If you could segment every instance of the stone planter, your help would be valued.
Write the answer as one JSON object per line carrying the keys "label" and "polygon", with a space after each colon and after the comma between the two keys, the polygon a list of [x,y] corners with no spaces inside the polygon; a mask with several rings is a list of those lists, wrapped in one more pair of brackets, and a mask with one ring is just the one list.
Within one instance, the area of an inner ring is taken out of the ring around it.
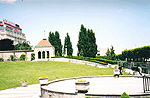
{"label": "stone planter", "polygon": [[119,70],[115,69],[114,71],[113,69],[114,75],[114,77],[118,76],[118,78],[120,73]]}
{"label": "stone planter", "polygon": [[90,82],[75,82],[75,86],[77,91],[80,93],[84,93],[88,92],[88,91],[90,87]]}
{"label": "stone planter", "polygon": [[21,82],[21,86],[23,87],[27,87],[27,83],[29,82]]}
{"label": "stone planter", "polygon": [[42,84],[47,84],[48,82],[48,77],[39,77],[39,82],[42,86]]}
{"label": "stone planter", "polygon": [[118,74],[119,75],[120,74],[119,70],[113,70],[114,72],[114,74]]}

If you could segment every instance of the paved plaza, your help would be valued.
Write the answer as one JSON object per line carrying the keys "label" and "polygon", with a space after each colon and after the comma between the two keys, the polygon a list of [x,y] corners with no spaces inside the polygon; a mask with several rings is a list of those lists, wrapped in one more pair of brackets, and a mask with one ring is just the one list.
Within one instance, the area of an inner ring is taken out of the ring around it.
{"label": "paved plaza", "polygon": [[[122,77],[118,78],[110,77],[99,77],[95,78],[83,78],[83,80],[90,81],[90,88],[87,94],[97,94],[104,95],[102,94],[114,95],[112,94],[120,95],[124,92],[126,92],[128,94],[141,94],[145,93],[143,91],[143,80],[142,78],[128,77]],[[78,81],[74,79],[72,80],[67,80],[54,83],[50,84],[47,88],[47,89],[60,92],[66,92],[71,93],[78,92],[75,89],[75,82],[76,82]]]}
{"label": "paved plaza", "polygon": [[[90,88],[87,94],[94,94],[105,95],[105,94],[110,95],[117,94],[115,95],[120,95],[124,92],[125,92],[130,95],[139,94],[143,94],[143,80],[142,78],[128,77],[122,77],[118,78],[110,77],[96,77],[94,78],[83,78],[83,80],[91,81],[90,82]],[[40,88],[39,84],[34,84],[36,85],[28,85],[28,87],[20,87],[4,90],[0,91],[0,98],[38,98],[40,95]],[[77,82],[77,80],[73,79],[71,80],[67,80],[54,83],[50,84],[47,88],[47,89],[60,92],[66,92],[71,93],[78,92],[75,89],[75,82]]]}

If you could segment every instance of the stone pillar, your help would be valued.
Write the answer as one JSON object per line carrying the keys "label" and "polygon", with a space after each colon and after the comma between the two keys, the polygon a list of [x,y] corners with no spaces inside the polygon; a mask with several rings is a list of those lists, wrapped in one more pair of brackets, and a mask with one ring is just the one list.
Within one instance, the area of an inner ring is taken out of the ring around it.
{"label": "stone pillar", "polygon": [[47,59],[47,51],[45,51],[45,59]]}

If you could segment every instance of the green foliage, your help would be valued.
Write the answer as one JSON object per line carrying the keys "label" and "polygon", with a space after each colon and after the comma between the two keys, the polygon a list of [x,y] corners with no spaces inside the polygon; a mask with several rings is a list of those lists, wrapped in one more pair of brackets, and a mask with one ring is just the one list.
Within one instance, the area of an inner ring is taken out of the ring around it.
{"label": "green foliage", "polygon": [[[78,49],[78,56],[91,57],[96,57],[97,52],[97,48],[95,34],[92,29],[90,30],[88,29],[87,31],[86,29],[83,25],[82,23],[79,33],[79,37],[77,45]],[[83,54],[81,54],[82,52],[80,51],[83,51]]]}
{"label": "green foliage", "polygon": [[35,53],[31,53],[31,61],[34,60],[35,60]]}
{"label": "green foliage", "polygon": [[43,51],[42,54],[42,58],[45,58],[45,51]]}
{"label": "green foliage", "polygon": [[20,60],[26,61],[25,60],[26,56],[27,55],[23,54],[20,56]]}
{"label": "green foliage", "polygon": [[149,46],[138,47],[138,48],[126,50],[122,51],[122,57],[123,59],[127,58],[128,61],[132,61],[131,60],[138,62],[139,61],[146,61],[146,59],[150,58],[150,50],[149,52],[150,48],[150,44]]}
{"label": "green foliage", "polygon": [[13,41],[9,39],[4,39],[0,40],[0,51],[13,50],[14,50],[14,48]]}
{"label": "green foliage", "polygon": [[121,93],[121,98],[130,98],[130,97],[125,91],[122,95]]}
{"label": "green foliage", "polygon": [[23,43],[19,43],[14,46],[14,49],[17,50],[31,50],[31,46],[26,42],[24,41]]}
{"label": "green foliage", "polygon": [[124,61],[123,63],[123,67],[126,68],[127,68],[128,63],[126,62],[128,61]]}
{"label": "green foliage", "polygon": [[0,62],[4,61],[4,59],[2,58],[0,58]]}
{"label": "green foliage", "polygon": [[140,62],[137,62],[137,67],[140,67],[141,66]]}
{"label": "green foliage", "polygon": [[72,56],[73,50],[72,46],[72,42],[70,41],[70,37],[68,33],[67,34],[66,38],[65,36],[64,49],[64,53],[66,53],[65,47],[66,49],[67,47],[67,56]]}
{"label": "green foliage", "polygon": [[148,74],[148,68],[146,67],[141,67],[142,69],[142,73],[144,73]]}
{"label": "green foliage", "polygon": [[107,59],[113,60],[117,59],[115,57],[115,52],[113,51],[115,51],[113,46],[112,45],[110,49],[108,48],[106,53]]}
{"label": "green foliage", "polygon": [[58,30],[57,32],[56,30],[54,35],[54,33],[50,31],[49,34],[49,38],[48,36],[49,41],[52,45],[53,47],[54,45],[55,51],[55,56],[57,52],[58,50],[59,55],[62,56],[62,47],[61,40],[59,34]]}
{"label": "green foliage", "polygon": [[16,55],[10,55],[10,59],[11,61],[15,61],[17,59]]}
{"label": "green foliage", "polygon": [[60,56],[58,51],[57,50],[56,56],[59,57]]}

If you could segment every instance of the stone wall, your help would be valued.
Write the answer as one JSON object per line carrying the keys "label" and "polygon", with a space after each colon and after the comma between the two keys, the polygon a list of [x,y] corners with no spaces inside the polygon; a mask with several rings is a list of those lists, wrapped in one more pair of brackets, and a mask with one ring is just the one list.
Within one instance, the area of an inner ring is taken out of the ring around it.
{"label": "stone wall", "polygon": [[26,56],[26,60],[29,61],[31,60],[31,53],[35,52],[33,51],[35,50],[14,50],[12,51],[0,51],[0,58],[3,58],[5,60],[3,61],[8,61],[9,58],[10,60],[10,55],[16,55],[17,59],[19,59],[22,54],[25,54]]}

